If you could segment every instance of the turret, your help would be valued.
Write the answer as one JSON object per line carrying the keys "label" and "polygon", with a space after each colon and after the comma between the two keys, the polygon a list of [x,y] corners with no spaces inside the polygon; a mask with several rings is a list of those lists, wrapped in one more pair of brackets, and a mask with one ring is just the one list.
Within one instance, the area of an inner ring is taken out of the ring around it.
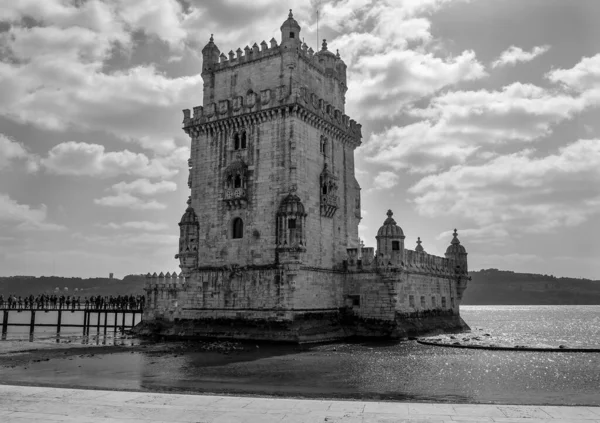
{"label": "turret", "polygon": [[197,216],[191,205],[191,196],[187,202],[188,206],[179,223],[180,228],[179,251],[175,256],[176,259],[179,259],[182,272],[185,275],[198,267],[199,224]]}
{"label": "turret", "polygon": [[457,235],[457,231],[458,230],[454,229],[453,238],[450,245],[446,250],[445,257],[449,259],[453,259],[456,263],[457,268],[456,269],[459,273],[464,274],[468,274],[467,257],[467,253],[465,247],[461,245]]}
{"label": "turret", "polygon": [[210,39],[207,44],[202,50],[203,61],[202,70],[202,74],[206,73],[211,72],[215,69],[215,65],[219,63],[220,51],[214,42],[213,34],[212,33]]}
{"label": "turret", "polygon": [[287,19],[280,28],[282,37],[281,46],[284,50],[286,48],[290,49],[298,47],[301,43],[300,36],[300,32],[301,28],[297,21],[293,17],[292,10],[291,8]]}
{"label": "turret", "polygon": [[388,210],[387,215],[388,216],[383,225],[379,229],[376,237],[377,241],[377,264],[384,266],[392,266],[397,267],[402,265],[404,253],[404,241],[405,237],[402,229],[398,226],[392,217],[393,213],[391,210]]}
{"label": "turret", "polygon": [[214,42],[213,35],[211,34],[210,40],[202,50],[203,62],[201,75],[204,82],[203,100],[204,100],[203,104],[208,104],[214,101],[214,71],[219,62],[220,51]]}
{"label": "turret", "polygon": [[457,235],[457,230],[454,228],[453,238],[450,245],[446,250],[445,257],[454,261],[455,265],[455,271],[457,283],[457,296],[460,301],[465,288],[466,290],[467,283],[470,278],[468,275],[467,254],[465,247],[461,245]]}

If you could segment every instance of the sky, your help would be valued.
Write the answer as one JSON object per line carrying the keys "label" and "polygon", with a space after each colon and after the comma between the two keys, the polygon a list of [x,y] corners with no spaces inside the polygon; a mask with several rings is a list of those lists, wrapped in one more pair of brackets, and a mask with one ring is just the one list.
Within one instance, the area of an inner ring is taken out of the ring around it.
{"label": "sky", "polygon": [[375,246],[375,235],[389,208],[406,235],[405,246],[413,249],[419,236],[427,253],[443,255],[455,227],[469,254],[469,269],[495,268],[525,272],[600,279],[600,30],[598,0],[293,0],[286,2],[278,0],[0,0],[0,275],[52,275],[91,277],[177,270],[178,223],[188,198],[187,174],[190,140],[181,129],[182,109],[202,105],[201,50],[212,34],[222,53],[280,36],[280,27],[291,8],[302,29],[300,36],[316,51],[322,38],[326,38],[330,51],[338,49],[348,68],[347,115],[364,125],[362,145],[355,151],[357,179],[361,185],[363,216],[359,232],[366,246]]}

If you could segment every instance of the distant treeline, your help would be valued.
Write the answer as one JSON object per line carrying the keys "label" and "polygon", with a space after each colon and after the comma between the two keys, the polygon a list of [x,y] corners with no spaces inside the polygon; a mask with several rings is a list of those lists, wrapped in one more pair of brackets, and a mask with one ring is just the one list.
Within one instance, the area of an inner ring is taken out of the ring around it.
{"label": "distant treeline", "polygon": [[469,272],[472,279],[468,284],[462,300],[462,305],[596,305],[600,305],[600,281],[595,280],[562,277],[558,278],[552,275],[520,273],[495,269],[485,269],[475,272]]}
{"label": "distant treeline", "polygon": [[128,275],[122,279],[96,278],[83,279],[75,277],[69,278],[68,277],[46,276],[39,277],[27,276],[0,277],[0,294],[6,296],[12,294],[16,296],[35,295],[44,293],[48,294],[55,293],[58,287],[60,292],[66,295],[86,296],[99,295],[105,296],[130,295],[144,294],[143,289],[145,277],[141,275]]}
{"label": "distant treeline", "polygon": [[[469,273],[472,278],[463,296],[462,305],[600,305],[600,281],[585,279],[557,277],[550,275],[519,273],[494,269],[487,269]],[[52,294],[57,286],[64,295],[93,296],[143,294],[145,275],[129,275],[121,279],[97,278],[85,279],[77,278],[20,276],[0,277],[0,295],[37,295],[43,293]]]}

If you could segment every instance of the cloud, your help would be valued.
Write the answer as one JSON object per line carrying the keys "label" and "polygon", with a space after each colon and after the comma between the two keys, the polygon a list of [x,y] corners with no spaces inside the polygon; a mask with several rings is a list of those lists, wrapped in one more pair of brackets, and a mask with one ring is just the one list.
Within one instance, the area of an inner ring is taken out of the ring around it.
{"label": "cloud", "polygon": [[136,153],[126,150],[114,152],[106,152],[103,145],[69,141],[54,146],[49,152],[47,157],[42,159],[40,163],[50,173],[61,175],[91,176],[103,178],[113,177],[119,175],[130,175],[151,178],[165,178],[173,176],[178,173],[178,169],[171,169],[164,165],[161,158],[149,159],[145,154]]}
{"label": "cloud", "polygon": [[399,181],[399,176],[392,172],[388,171],[384,171],[379,173],[374,179],[373,184],[375,189],[388,189],[394,187]]}
{"label": "cloud", "polygon": [[111,222],[107,224],[99,224],[98,226],[102,228],[119,230],[124,229],[131,229],[135,230],[148,231],[152,232],[165,230],[170,227],[166,224],[162,223],[158,223],[147,221],[129,221],[127,222],[119,223]]}
{"label": "cloud", "polygon": [[584,92],[590,90],[596,90],[600,88],[600,53],[592,57],[585,57],[571,69],[558,69],[548,72],[545,76],[552,82],[561,84],[565,87],[580,92]]}
{"label": "cloud", "polygon": [[414,197],[412,201],[418,213],[428,217],[455,216],[468,219],[484,231],[492,231],[501,236],[507,231],[516,237],[523,233],[545,233],[561,227],[579,225],[600,211],[600,169],[597,165],[600,161],[600,139],[578,141],[559,149],[557,153],[537,158],[532,149],[497,157],[483,164],[457,165],[444,172],[423,178],[408,190]]}
{"label": "cloud", "polygon": [[29,172],[34,172],[38,170],[37,158],[29,152],[23,144],[13,140],[2,134],[0,134],[0,171],[9,167],[12,162],[21,160],[26,162],[26,167]]}
{"label": "cloud", "polygon": [[112,190],[118,193],[125,193],[142,195],[147,196],[151,196],[163,193],[176,191],[177,187],[177,183],[170,181],[162,181],[155,183],[150,182],[148,179],[138,179],[129,183],[124,182],[120,182],[112,186]]}
{"label": "cloud", "polygon": [[528,84],[514,83],[496,91],[483,90],[449,92],[432,99],[428,107],[421,109],[412,109],[409,114],[426,119],[402,127],[394,126],[381,133],[372,134],[363,148],[368,161],[389,166],[395,169],[406,169],[414,173],[431,173],[465,162],[468,158],[476,160],[487,159],[495,153],[488,150],[496,145],[512,142],[532,142],[550,134],[554,125],[571,118],[589,106],[585,99]]}
{"label": "cloud", "polygon": [[499,58],[493,62],[491,66],[494,68],[510,65],[514,66],[519,62],[528,62],[550,50],[550,45],[535,46],[530,52],[525,51],[519,47],[513,46],[502,52]]}
{"label": "cloud", "polygon": [[46,231],[56,231],[66,229],[61,225],[47,222],[47,206],[42,203],[38,209],[34,209],[27,205],[18,203],[6,194],[0,193],[0,225],[9,225],[19,230]]}
{"label": "cloud", "polygon": [[95,204],[108,207],[127,208],[134,210],[159,210],[166,209],[166,205],[154,200],[146,201],[127,193],[120,193],[113,196],[108,196],[93,200]]}

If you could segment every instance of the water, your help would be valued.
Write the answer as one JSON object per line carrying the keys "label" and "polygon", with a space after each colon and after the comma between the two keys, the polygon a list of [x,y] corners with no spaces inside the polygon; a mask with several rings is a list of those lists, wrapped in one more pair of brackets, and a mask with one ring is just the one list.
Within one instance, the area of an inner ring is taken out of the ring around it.
{"label": "water", "polygon": [[[559,353],[511,351],[484,351],[423,346],[414,342],[396,343],[343,343],[309,346],[238,344],[241,349],[226,354],[208,351],[176,350],[166,353],[122,352],[93,356],[82,354],[30,364],[26,367],[2,368],[2,382],[7,383],[27,383],[58,386],[135,389],[154,391],[216,392],[313,397],[382,399],[399,400],[531,404],[600,405],[600,353]],[[461,313],[469,325],[512,339],[525,340],[552,345],[579,342],[578,346],[598,346],[598,322],[600,306],[572,307],[473,307],[462,307]]]}

